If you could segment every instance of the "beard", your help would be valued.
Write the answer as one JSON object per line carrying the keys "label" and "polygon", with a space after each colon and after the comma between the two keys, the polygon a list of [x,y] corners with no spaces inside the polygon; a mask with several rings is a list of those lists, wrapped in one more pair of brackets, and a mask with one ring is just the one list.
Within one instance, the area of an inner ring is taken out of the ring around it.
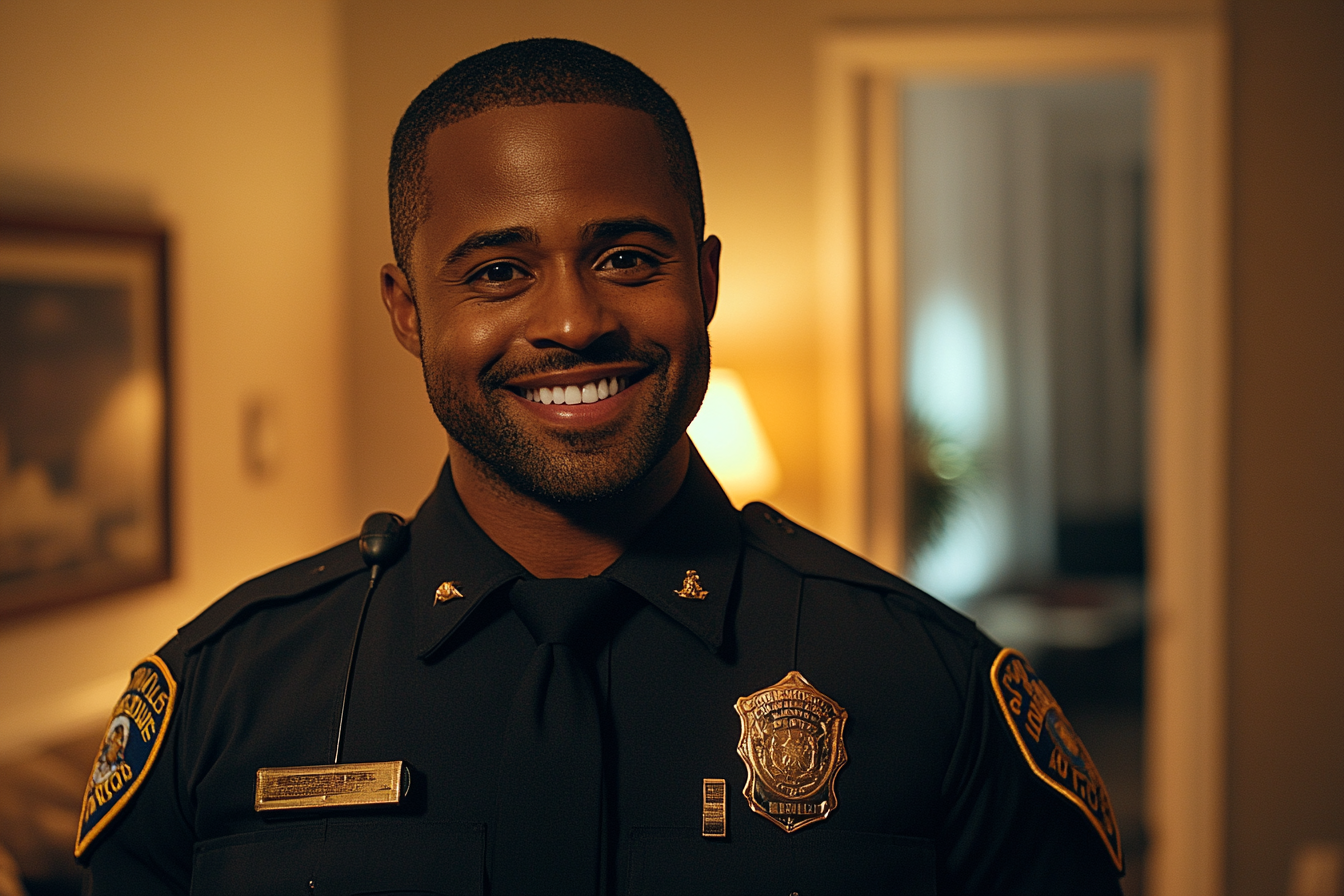
{"label": "beard", "polygon": [[[421,362],[433,411],[449,435],[512,490],[557,505],[587,503],[618,495],[648,475],[676,444],[699,409],[709,380],[710,354],[707,332],[678,363],[663,346],[635,347],[600,340],[581,352],[554,348],[527,364],[502,359],[481,373],[474,390],[454,389],[444,369]],[[611,423],[576,431],[548,431],[515,405],[518,399],[504,384],[515,378],[565,371],[583,364],[638,362],[649,372],[638,382],[640,393],[628,413]]]}

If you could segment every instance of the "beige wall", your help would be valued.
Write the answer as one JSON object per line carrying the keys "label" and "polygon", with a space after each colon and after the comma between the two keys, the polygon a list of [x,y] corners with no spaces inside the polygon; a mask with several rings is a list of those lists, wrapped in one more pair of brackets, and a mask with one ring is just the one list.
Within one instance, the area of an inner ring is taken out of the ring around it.
{"label": "beige wall", "polygon": [[1286,891],[1292,854],[1307,840],[1344,844],[1344,673],[1339,657],[1344,637],[1344,6],[1335,0],[1280,2],[1233,0],[1230,17],[1233,36],[1232,232],[1233,360],[1231,422],[1229,653],[1229,893],[1249,895]]}
{"label": "beige wall", "polygon": [[[0,718],[6,718],[5,750],[107,712],[132,662],[153,650],[209,601],[245,577],[331,543],[347,532],[339,345],[343,324],[338,287],[339,144],[336,16],[324,2],[134,3],[5,1],[0,6],[0,168],[6,205],[57,196],[62,204],[140,206],[167,223],[172,233],[172,268],[176,577],[163,585],[0,625]],[[250,394],[268,395],[278,409],[285,450],[277,476],[264,484],[246,479],[239,458],[241,402]]]}

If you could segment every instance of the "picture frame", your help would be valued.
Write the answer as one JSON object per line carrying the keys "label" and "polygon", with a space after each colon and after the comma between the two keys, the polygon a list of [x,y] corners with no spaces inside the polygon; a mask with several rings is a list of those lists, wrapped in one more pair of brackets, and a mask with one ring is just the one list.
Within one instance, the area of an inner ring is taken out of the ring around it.
{"label": "picture frame", "polygon": [[167,579],[172,571],[170,476],[170,408],[167,232],[154,224],[21,219],[0,215],[0,616],[35,611]]}

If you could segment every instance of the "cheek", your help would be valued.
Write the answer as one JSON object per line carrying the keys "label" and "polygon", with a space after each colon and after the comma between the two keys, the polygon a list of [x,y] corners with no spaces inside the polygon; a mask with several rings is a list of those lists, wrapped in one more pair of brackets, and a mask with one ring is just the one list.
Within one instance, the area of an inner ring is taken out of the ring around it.
{"label": "cheek", "polygon": [[617,305],[622,308],[621,317],[632,332],[637,331],[645,338],[668,344],[685,343],[703,337],[706,326],[698,283],[680,277],[657,292],[651,291],[631,302],[628,297]]}
{"label": "cheek", "polygon": [[518,329],[516,315],[502,312],[493,306],[478,306],[468,310],[458,310],[438,317],[426,324],[428,351],[435,362],[446,367],[451,367],[453,372],[471,377],[506,353]]}
{"label": "cheek", "polygon": [[632,329],[636,328],[647,339],[667,346],[674,354],[683,356],[694,346],[706,339],[703,315],[697,302],[692,306],[684,302],[670,303],[641,310],[636,320],[632,320]]}

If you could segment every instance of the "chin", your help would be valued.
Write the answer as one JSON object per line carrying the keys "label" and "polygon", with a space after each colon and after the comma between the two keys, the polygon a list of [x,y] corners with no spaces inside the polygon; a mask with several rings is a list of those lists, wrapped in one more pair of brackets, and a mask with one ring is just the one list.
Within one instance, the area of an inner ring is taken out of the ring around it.
{"label": "chin", "polygon": [[534,450],[507,452],[506,456],[484,457],[473,451],[478,461],[513,491],[555,505],[577,505],[590,504],[619,496],[638,484],[665,458],[677,439],[672,437],[669,444],[632,449],[629,445],[597,451],[578,451],[535,446]]}
{"label": "chin", "polygon": [[519,412],[516,398],[501,391],[472,402],[427,378],[432,406],[451,438],[471,455],[482,472],[508,490],[556,506],[591,504],[616,497],[638,485],[664,460],[683,435],[703,396],[706,375],[673,384],[662,370],[640,383],[646,391],[621,419],[598,427],[559,431],[541,426],[531,416]]}

